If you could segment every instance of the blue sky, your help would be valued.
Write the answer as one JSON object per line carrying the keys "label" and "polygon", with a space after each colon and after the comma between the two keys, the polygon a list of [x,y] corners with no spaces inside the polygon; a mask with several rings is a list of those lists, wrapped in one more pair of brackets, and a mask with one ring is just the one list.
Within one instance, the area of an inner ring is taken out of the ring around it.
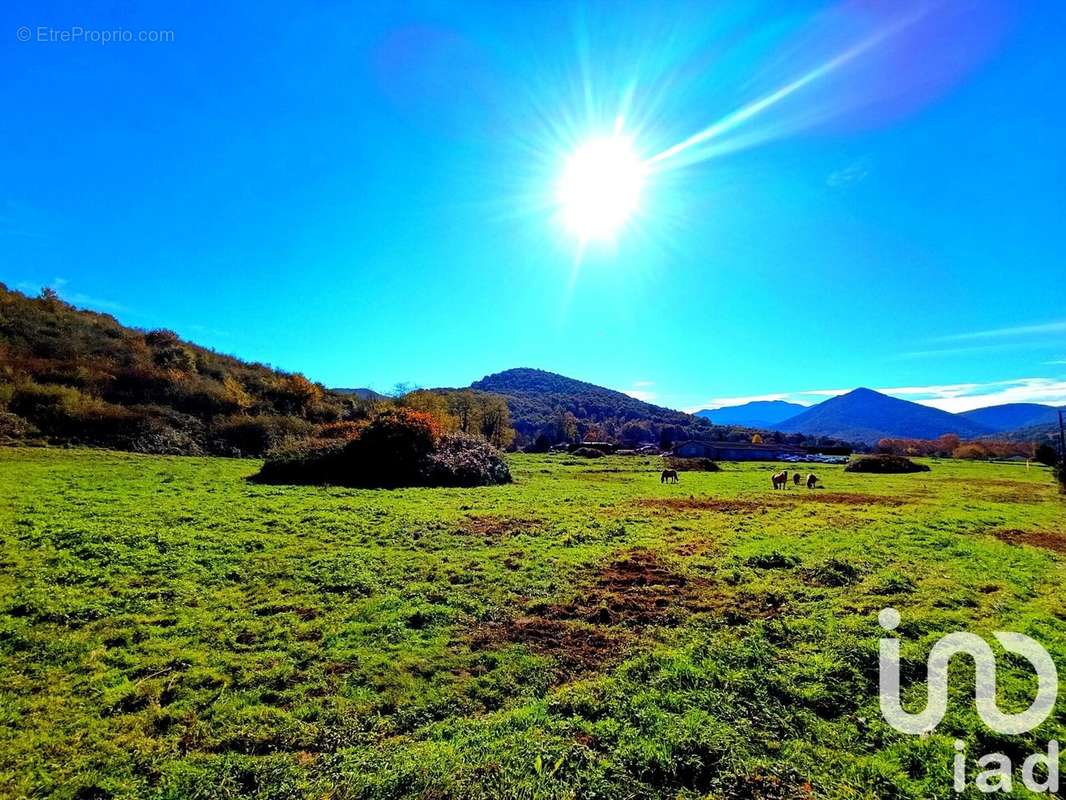
{"label": "blue sky", "polygon": [[[1049,2],[855,3],[254,3],[220,10],[186,4],[8,2],[0,16],[0,281],[28,292],[50,284],[74,304],[111,312],[132,326],[169,328],[212,348],[294,370],[333,386],[460,385],[511,366],[536,366],[616,388],[674,407],[692,409],[750,397],[787,397],[809,403],[860,384],[954,410],[1012,399],[1066,403],[1066,178],[1063,151],[1066,6]],[[554,192],[567,157],[583,141],[612,130],[619,118],[643,159],[710,131],[714,134],[661,163],[642,187],[639,214],[611,241],[580,246],[558,219]]]}

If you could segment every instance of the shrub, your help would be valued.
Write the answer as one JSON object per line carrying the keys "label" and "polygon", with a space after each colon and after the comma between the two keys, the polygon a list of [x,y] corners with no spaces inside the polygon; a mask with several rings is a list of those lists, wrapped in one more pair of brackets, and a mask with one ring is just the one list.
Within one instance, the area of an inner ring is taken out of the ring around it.
{"label": "shrub", "polygon": [[157,406],[130,407],[138,416],[124,445],[134,452],[167,455],[203,455],[206,435],[205,425],[196,418],[167,407]]}
{"label": "shrub", "polygon": [[888,474],[897,474],[930,471],[929,465],[918,464],[902,456],[884,454],[863,456],[849,462],[843,471],[850,472]]}
{"label": "shrub", "polygon": [[711,459],[702,457],[694,458],[669,457],[664,460],[667,467],[673,469],[680,471],[702,471],[713,472],[720,471],[719,465]]}
{"label": "shrub", "polygon": [[596,448],[586,447],[579,447],[572,451],[572,455],[587,458],[597,458],[602,457],[606,454],[601,450]]}
{"label": "shrub", "polygon": [[215,421],[210,427],[208,446],[211,452],[219,455],[244,456],[261,456],[291,440],[299,439],[310,435],[313,429],[313,424],[299,418],[266,414],[254,417],[240,416],[228,416]]}
{"label": "shrub", "polygon": [[272,484],[324,484],[337,483],[336,476],[342,472],[341,456],[349,441],[342,439],[315,439],[309,438],[293,442],[289,442],[271,452],[261,469],[253,478],[256,482]]}
{"label": "shrub", "polygon": [[32,423],[13,413],[0,410],[0,440],[15,441],[21,441],[39,436],[40,432]]}
{"label": "shrub", "polygon": [[506,483],[511,481],[509,470],[499,451],[478,437],[460,433],[438,436],[432,418],[423,412],[400,409],[384,411],[364,426],[355,438],[312,438],[289,444],[271,453],[255,481],[267,483],[324,484],[370,487],[428,486],[474,486]]}
{"label": "shrub", "polygon": [[346,446],[342,463],[347,474],[338,477],[338,482],[346,485],[387,486],[419,485],[426,459],[435,447],[440,431],[434,418],[426,413],[403,408],[384,410],[368,423],[360,435]]}
{"label": "shrub", "polygon": [[1047,466],[1055,466],[1058,461],[1058,454],[1056,448],[1046,442],[1040,444],[1035,450],[1034,456],[1035,460]]}
{"label": "shrub", "polygon": [[456,433],[442,437],[436,449],[428,456],[425,475],[427,484],[434,486],[459,486],[466,487],[509,483],[512,479],[507,465],[497,449],[484,440],[468,434]]}

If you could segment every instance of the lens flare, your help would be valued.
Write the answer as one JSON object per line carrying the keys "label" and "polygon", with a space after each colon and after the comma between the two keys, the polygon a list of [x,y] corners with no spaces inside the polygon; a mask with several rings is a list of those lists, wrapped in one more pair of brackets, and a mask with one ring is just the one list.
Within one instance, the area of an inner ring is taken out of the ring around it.
{"label": "lens flare", "polygon": [[568,159],[558,185],[557,198],[564,222],[568,229],[584,241],[613,239],[627,222],[639,209],[641,192],[646,174],[646,166],[636,153],[629,139],[619,134],[593,139],[583,144]]}

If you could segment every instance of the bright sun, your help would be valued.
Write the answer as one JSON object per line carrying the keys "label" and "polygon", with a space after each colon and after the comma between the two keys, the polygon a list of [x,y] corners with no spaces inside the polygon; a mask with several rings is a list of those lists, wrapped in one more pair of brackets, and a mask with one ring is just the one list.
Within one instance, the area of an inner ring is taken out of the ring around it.
{"label": "bright sun", "polygon": [[558,199],[566,226],[583,240],[611,240],[638,208],[646,171],[645,165],[635,153],[629,140],[618,135],[590,140],[574,152],[567,162],[558,186]]}

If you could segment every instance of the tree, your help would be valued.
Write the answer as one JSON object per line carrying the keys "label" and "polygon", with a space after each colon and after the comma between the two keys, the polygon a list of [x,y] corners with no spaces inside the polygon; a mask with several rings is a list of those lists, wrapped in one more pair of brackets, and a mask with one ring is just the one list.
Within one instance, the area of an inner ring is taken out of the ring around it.
{"label": "tree", "polygon": [[1047,466],[1055,466],[1058,462],[1058,454],[1055,448],[1046,442],[1037,446],[1035,450],[1034,457],[1036,461]]}
{"label": "tree", "polygon": [[515,438],[515,432],[511,424],[509,411],[506,401],[501,397],[493,395],[482,395],[480,427],[480,433],[486,440],[499,449],[503,449],[510,446]]}
{"label": "tree", "polygon": [[443,432],[453,432],[457,430],[465,430],[461,427],[455,414],[453,414],[449,398],[442,394],[425,390],[414,390],[397,399],[397,405],[428,414],[434,418]]}
{"label": "tree", "polygon": [[227,398],[238,410],[243,412],[248,410],[254,403],[253,399],[238,380],[230,375],[226,375],[223,379],[223,385]]}
{"label": "tree", "polygon": [[627,443],[635,446],[653,440],[653,435],[647,423],[642,421],[631,421],[624,424],[621,429],[621,438]]}
{"label": "tree", "polygon": [[944,434],[937,438],[937,454],[945,457],[949,456],[960,446],[961,442],[960,437],[955,434]]}
{"label": "tree", "polygon": [[576,441],[578,434],[577,420],[574,414],[569,411],[560,410],[557,411],[554,427],[555,439],[558,442],[564,442],[568,443]]}
{"label": "tree", "polygon": [[751,443],[757,445],[763,443],[763,439],[761,435],[757,433],[751,437]]}

